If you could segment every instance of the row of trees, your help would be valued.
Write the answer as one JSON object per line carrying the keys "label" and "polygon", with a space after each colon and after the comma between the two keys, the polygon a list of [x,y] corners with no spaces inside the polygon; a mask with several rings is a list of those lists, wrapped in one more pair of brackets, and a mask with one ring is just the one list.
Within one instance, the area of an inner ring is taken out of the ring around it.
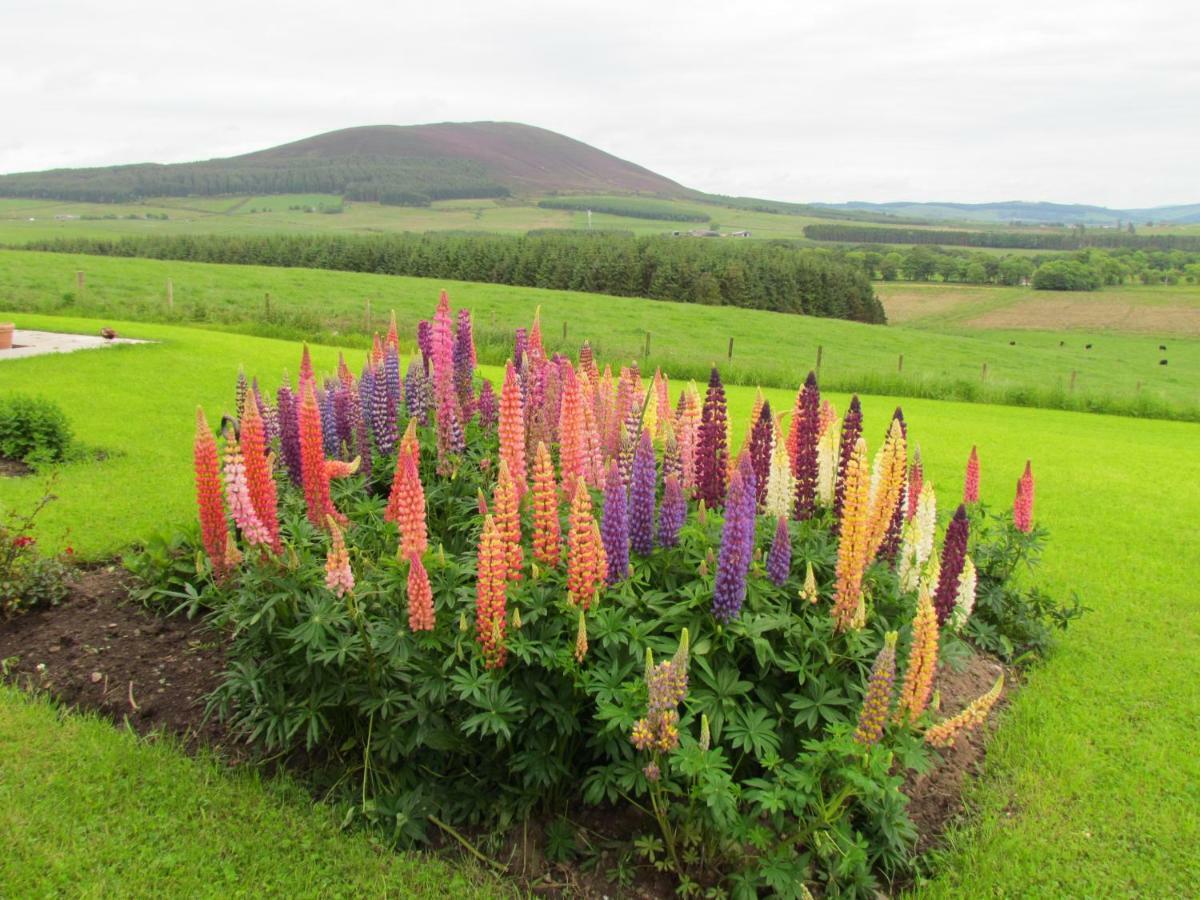
{"label": "row of trees", "polygon": [[381,200],[383,195],[406,193],[431,199],[445,199],[508,196],[508,189],[496,183],[480,165],[467,160],[406,158],[402,160],[361,157],[327,159],[294,158],[250,160],[238,159],[164,165],[147,164],[0,175],[0,197],[22,197],[84,202],[133,202],[151,197],[307,193],[339,194],[353,200]]}
{"label": "row of trees", "polygon": [[913,228],[880,227],[842,224],[812,224],[804,227],[804,234],[809,240],[853,243],[931,245],[1069,251],[1090,248],[1132,248],[1166,250],[1200,251],[1200,236],[1176,234],[1141,235],[1110,229],[1089,229],[1079,226],[1069,231],[1031,231],[981,230],[977,231]]}
{"label": "row of trees", "polygon": [[341,270],[483,282],[751,308],[883,324],[886,315],[865,271],[833,251],[802,249],[785,242],[686,241],[667,237],[637,237],[596,233],[525,236],[442,233],[365,236],[320,235],[224,236],[143,236],[117,240],[67,239],[29,244],[28,249],[103,255]]}
{"label": "row of trees", "polygon": [[695,222],[702,223],[711,221],[711,216],[702,211],[678,206],[666,201],[634,197],[557,197],[541,200],[538,204],[540,208],[579,211],[590,211],[620,216],[666,221]]}

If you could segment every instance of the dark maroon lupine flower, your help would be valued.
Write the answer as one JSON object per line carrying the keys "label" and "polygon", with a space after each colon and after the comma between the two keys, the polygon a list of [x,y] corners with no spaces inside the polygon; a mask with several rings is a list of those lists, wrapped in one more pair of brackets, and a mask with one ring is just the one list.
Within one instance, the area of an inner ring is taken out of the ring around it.
{"label": "dark maroon lupine flower", "polygon": [[686,517],[687,508],[681,481],[677,474],[672,473],[665,476],[663,494],[658,517],[658,544],[662,547],[673,547],[678,545],[679,534]]}
{"label": "dark maroon lupine flower", "polygon": [[765,505],[773,445],[773,420],[769,402],[764,402],[758,419],[752,426],[749,449],[751,461],[755,474],[755,489],[757,508],[761,511]]}
{"label": "dark maroon lupine flower", "polygon": [[811,517],[815,509],[819,468],[818,444],[819,440],[820,396],[815,373],[810,371],[801,392],[797,405],[796,440],[793,470],[796,480],[796,490],[794,514],[797,519],[802,521]]}
{"label": "dark maroon lupine flower", "polygon": [[753,545],[754,517],[754,497],[752,487],[745,484],[743,467],[739,467],[730,479],[725,503],[723,530],[714,586],[712,610],[714,617],[723,622],[728,622],[739,615],[745,598],[747,576],[753,554],[747,550]]}
{"label": "dark maroon lupine flower", "polygon": [[432,324],[427,320],[420,320],[417,326],[417,342],[422,358],[423,367],[427,376],[430,374],[433,345],[433,337]]}
{"label": "dark maroon lupine flower", "polygon": [[697,496],[710,509],[719,509],[725,498],[728,466],[726,398],[717,368],[713,366],[702,411],[697,450]]}
{"label": "dark maroon lupine flower", "polygon": [[632,550],[643,557],[649,555],[653,549],[653,522],[655,507],[657,476],[655,454],[649,429],[643,429],[632,463],[629,503],[629,525]]}
{"label": "dark maroon lupine flower", "polygon": [[497,426],[499,410],[498,399],[489,380],[483,379],[476,404],[480,426],[487,431],[492,430]]}
{"label": "dark maroon lupine flower", "polygon": [[775,585],[782,586],[787,580],[790,574],[790,570],[792,551],[787,519],[779,517],[773,541],[767,559],[766,568],[768,576]]}
{"label": "dark maroon lupine flower", "polygon": [[834,532],[839,530],[844,503],[846,472],[855,446],[862,432],[862,412],[858,396],[854,395],[843,420],[838,469],[835,493],[834,516]]}
{"label": "dark maroon lupine flower", "polygon": [[601,536],[607,560],[607,583],[613,584],[627,577],[629,569],[629,526],[625,485],[620,475],[619,470],[615,462],[610,462],[606,475],[601,528]]}
{"label": "dark maroon lupine flower", "polygon": [[295,486],[299,487],[302,483],[301,458],[297,401],[295,395],[286,383],[277,391],[277,404],[280,428],[281,455],[290,479]]}
{"label": "dark maroon lupine flower", "polygon": [[934,601],[939,626],[944,625],[953,611],[959,587],[959,579],[965,563],[969,534],[969,521],[964,504],[960,504],[955,513],[947,529],[942,552],[940,573]]}

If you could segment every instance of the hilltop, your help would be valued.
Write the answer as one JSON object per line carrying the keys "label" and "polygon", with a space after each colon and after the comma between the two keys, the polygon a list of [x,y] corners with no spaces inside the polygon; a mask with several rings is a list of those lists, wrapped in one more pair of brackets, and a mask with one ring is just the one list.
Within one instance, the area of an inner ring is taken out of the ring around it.
{"label": "hilltop", "polygon": [[1200,204],[1166,206],[1149,208],[1118,209],[1092,205],[1017,201],[973,203],[901,201],[881,203],[856,201],[844,203],[817,203],[811,204],[823,210],[866,213],[938,221],[954,221],[998,224],[1071,225],[1114,225],[1119,222],[1142,224],[1146,222],[1181,224],[1200,223]]}

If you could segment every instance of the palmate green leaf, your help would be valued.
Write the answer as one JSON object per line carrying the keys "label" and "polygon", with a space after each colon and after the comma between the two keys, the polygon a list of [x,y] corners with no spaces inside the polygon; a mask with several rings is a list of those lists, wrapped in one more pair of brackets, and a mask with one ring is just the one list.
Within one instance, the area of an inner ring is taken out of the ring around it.
{"label": "palmate green leaf", "polygon": [[777,754],[779,749],[778,722],[760,707],[755,707],[737,709],[731,714],[725,728],[724,739],[743,751],[751,752],[760,760],[771,754]]}
{"label": "palmate green leaf", "polygon": [[845,721],[852,712],[852,702],[840,689],[825,686],[823,680],[813,679],[806,684],[802,693],[787,695],[790,707],[795,712],[794,723],[798,726],[802,725],[811,730],[816,730],[822,722],[833,724]]}

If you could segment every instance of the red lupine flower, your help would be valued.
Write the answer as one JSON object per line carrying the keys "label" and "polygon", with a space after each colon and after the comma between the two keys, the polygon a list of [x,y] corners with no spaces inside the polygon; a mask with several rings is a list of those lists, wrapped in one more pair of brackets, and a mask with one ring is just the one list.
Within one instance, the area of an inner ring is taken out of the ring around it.
{"label": "red lupine flower", "polygon": [[709,509],[719,509],[725,498],[729,467],[726,403],[725,393],[718,371],[714,365],[711,371],[709,385],[702,411],[701,422],[699,428],[695,463],[696,471],[697,494]]}
{"label": "red lupine flower", "polygon": [[493,517],[489,515],[485,519],[483,530],[480,538],[477,562],[477,582],[476,637],[481,646],[486,668],[492,669],[503,667],[506,659],[506,649],[504,639],[507,624],[506,617],[507,566],[503,539]]}
{"label": "red lupine flower", "polygon": [[498,476],[493,495],[492,514],[505,546],[506,578],[514,582],[522,580],[523,551],[521,540],[521,526],[518,496],[506,462],[502,459],[499,464]]}
{"label": "red lupine flower", "polygon": [[305,383],[315,385],[316,380],[308,345],[304,344],[302,348],[302,357],[299,369],[299,388],[302,396]]}
{"label": "red lupine flower", "polygon": [[959,587],[959,580],[965,564],[969,535],[969,520],[964,505],[959,505],[946,531],[941,559],[939,579],[934,600],[938,625],[944,625],[949,618],[954,609]]}
{"label": "red lupine flower", "polygon": [[971,452],[968,460],[964,482],[963,504],[971,504],[979,502],[980,465],[976,447],[972,446]]}
{"label": "red lupine flower", "polygon": [[256,399],[252,393],[247,399],[241,426],[240,438],[247,483],[252,503],[259,520],[265,528],[272,551],[277,554],[282,553],[277,510],[277,489],[272,473],[272,461],[268,454],[264,423],[259,411]]}
{"label": "red lupine flower", "polygon": [[323,529],[328,517],[340,524],[345,524],[346,520],[334,507],[330,494],[328,473],[326,467],[320,413],[316,400],[314,387],[312,381],[304,381],[299,406],[299,423],[302,477],[308,518],[311,523]]}
{"label": "red lupine flower", "polygon": [[226,554],[228,531],[222,488],[221,467],[216,441],[202,410],[197,407],[194,452],[197,497],[203,544],[215,575],[219,579],[225,575],[228,569]]}
{"label": "red lupine flower", "polygon": [[410,630],[414,632],[434,630],[434,611],[432,590],[427,572],[423,565],[419,554],[412,552],[408,557],[410,565],[407,580],[408,614]]}
{"label": "red lupine flower", "polygon": [[557,568],[560,562],[561,550],[561,538],[558,491],[551,456],[543,442],[539,442],[534,460],[532,493],[533,507],[533,556],[537,562],[549,568]]}
{"label": "red lupine flower", "polygon": [[1018,482],[1013,511],[1014,524],[1017,529],[1026,533],[1030,532],[1032,528],[1032,515],[1034,499],[1034,481],[1030,461],[1027,460],[1024,472]]}

